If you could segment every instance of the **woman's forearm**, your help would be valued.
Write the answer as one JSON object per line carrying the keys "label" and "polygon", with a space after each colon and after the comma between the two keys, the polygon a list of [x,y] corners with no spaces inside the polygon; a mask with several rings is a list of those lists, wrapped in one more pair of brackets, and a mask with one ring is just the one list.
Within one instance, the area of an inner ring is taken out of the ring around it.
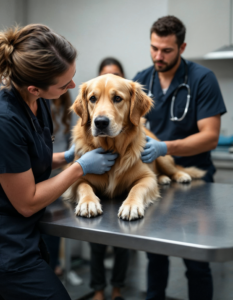
{"label": "woman's forearm", "polygon": [[29,212],[31,215],[35,213],[53,202],[63,194],[79,177],[83,175],[83,171],[81,166],[76,162],[56,176],[53,177],[45,181],[36,184],[36,188],[34,196],[28,208]]}
{"label": "woman's forearm", "polygon": [[64,153],[66,152],[61,152],[59,153],[55,153],[53,154],[52,169],[56,169],[61,167],[67,164],[67,160],[66,162]]}
{"label": "woman's forearm", "polygon": [[18,212],[24,216],[29,217],[53,202],[63,194],[79,177],[83,175],[83,170],[80,164],[75,162],[70,166],[58,175],[46,180],[39,183],[35,184],[35,181],[32,169],[21,173],[8,173],[0,174],[0,183],[9,200]]}

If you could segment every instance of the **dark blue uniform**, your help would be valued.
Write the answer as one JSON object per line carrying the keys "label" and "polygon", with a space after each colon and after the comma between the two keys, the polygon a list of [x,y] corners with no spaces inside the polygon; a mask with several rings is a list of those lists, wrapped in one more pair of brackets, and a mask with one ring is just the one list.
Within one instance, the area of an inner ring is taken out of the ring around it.
{"label": "dark blue uniform", "polygon": [[[157,71],[155,75],[153,87],[151,92],[154,96],[154,108],[150,111],[146,117],[150,124],[151,131],[162,141],[169,141],[186,138],[191,135],[199,132],[197,125],[197,122],[202,119],[225,113],[226,110],[218,83],[216,78],[212,71],[202,66],[192,62],[187,61],[188,69],[188,85],[190,86],[191,94],[191,99],[187,115],[185,117],[182,121],[171,121],[171,115],[170,111],[171,107],[171,100],[174,92],[178,86],[184,82],[185,72],[185,64],[182,60],[180,65],[165,95],[163,94]],[[207,178],[208,181],[213,181],[212,177],[215,171],[210,155],[210,151],[188,157],[174,157],[176,163],[185,167],[191,166],[195,166],[208,171]],[[187,95],[187,89],[183,88],[178,93],[175,101],[174,110],[174,116],[180,118],[183,114],[186,105]],[[153,66],[135,75],[134,80],[144,85],[146,94],[148,91],[150,82],[154,68]]]}
{"label": "dark blue uniform", "polygon": [[[10,300],[21,299],[25,300],[38,299],[70,299],[63,286],[49,266],[42,258],[39,246],[40,240],[40,233],[38,227],[38,222],[44,212],[44,209],[27,218],[18,213],[9,200],[0,184],[0,299]],[[51,135],[53,130],[51,116],[45,100],[39,98],[37,118],[32,112],[15,88],[12,87],[9,91],[5,89],[0,92],[0,173],[20,173],[32,169],[36,184],[49,178],[51,171],[53,153]]]}
{"label": "dark blue uniform", "polygon": [[[187,61],[188,69],[188,82],[191,92],[191,98],[188,113],[182,121],[171,121],[171,100],[174,92],[178,86],[184,82],[185,74],[185,63],[182,61],[167,91],[164,96],[157,73],[156,72],[151,93],[154,95],[154,108],[148,113],[146,117],[149,122],[151,131],[162,141],[170,141],[179,139],[183,139],[191,135],[199,132],[197,122],[202,119],[225,113],[226,110],[218,83],[213,72],[206,68],[195,63]],[[211,273],[208,263],[192,261],[184,258],[184,262],[187,268],[186,277],[188,278],[189,296],[189,300],[212,300],[213,288]],[[167,284],[169,269],[169,262],[167,256],[152,254],[148,253],[149,264],[148,267],[148,279],[147,300],[165,300],[165,291]],[[188,157],[182,157],[174,156],[176,164],[186,167],[195,166],[208,171],[203,179],[208,182],[213,182],[213,175],[215,172],[215,168],[211,160],[210,151]],[[182,88],[178,93],[175,101],[174,110],[174,116],[180,118],[183,114],[186,105],[187,95],[187,88]],[[153,66],[135,75],[133,80],[142,84],[145,88],[145,92],[148,93],[150,82],[154,68]]]}

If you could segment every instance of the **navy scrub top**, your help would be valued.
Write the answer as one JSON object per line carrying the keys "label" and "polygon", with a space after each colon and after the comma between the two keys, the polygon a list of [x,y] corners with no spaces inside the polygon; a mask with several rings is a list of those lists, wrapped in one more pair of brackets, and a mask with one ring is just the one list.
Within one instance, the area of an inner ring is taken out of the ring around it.
{"label": "navy scrub top", "polygon": [[[36,184],[49,178],[51,172],[52,160],[52,153],[53,153],[51,136],[53,130],[49,107],[46,108],[46,104],[44,99],[38,99],[38,108],[37,117],[35,116],[14,87],[9,90],[0,90],[0,173],[19,173],[27,171],[31,168],[35,179]],[[40,251],[38,246],[40,239],[40,234],[37,223],[43,214],[45,209],[42,210],[27,218],[18,213],[9,200],[0,184],[0,272],[18,271],[39,263],[40,255]],[[34,127],[28,114],[29,113],[33,121]]]}
{"label": "navy scrub top", "polygon": [[[206,68],[193,62],[187,61],[186,62],[188,66],[188,85],[190,86],[191,94],[191,98],[188,113],[182,121],[171,121],[171,112],[170,114],[171,101],[173,94],[177,87],[184,82],[185,74],[185,64],[181,59],[181,63],[167,91],[164,95],[161,87],[157,71],[154,78],[153,88],[151,92],[154,96],[154,106],[146,116],[146,118],[150,124],[150,130],[162,141],[169,141],[186,138],[191,135],[199,132],[197,125],[197,122],[202,119],[225,113],[226,109],[217,80],[213,72]],[[215,170],[210,157],[210,151],[196,155],[187,157],[182,157],[174,156],[176,163],[185,167],[196,166],[205,170],[209,170],[213,174]],[[187,95],[187,88],[182,88],[178,93],[175,101],[174,110],[174,116],[180,118],[183,114],[186,105]],[[136,75],[133,79],[143,85],[147,94],[148,92],[150,82],[154,68],[154,65]]]}

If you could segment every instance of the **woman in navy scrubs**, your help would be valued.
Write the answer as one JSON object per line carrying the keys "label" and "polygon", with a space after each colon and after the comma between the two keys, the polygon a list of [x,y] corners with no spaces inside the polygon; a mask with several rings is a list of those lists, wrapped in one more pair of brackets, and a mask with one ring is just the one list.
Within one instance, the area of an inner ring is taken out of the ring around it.
{"label": "woman in navy scrubs", "polygon": [[46,206],[54,201],[73,183],[83,174],[92,173],[101,174],[109,170],[116,160],[116,154],[103,154],[101,148],[88,152],[64,171],[52,178],[48,179],[53,168],[61,167],[74,159],[74,146],[66,152],[53,154],[52,143],[52,122],[49,109],[49,101],[44,99],[57,99],[67,90],[76,87],[72,79],[76,71],[75,61],[77,53],[73,46],[64,38],[43,25],[36,24],[27,26],[21,29],[9,29],[4,32],[0,32],[0,78],[5,86],[0,92],[0,232],[0,299],[9,300],[21,299],[26,300],[44,299],[65,300],[70,298],[63,286],[52,270],[42,257],[43,244],[38,227],[38,222],[44,212]]}

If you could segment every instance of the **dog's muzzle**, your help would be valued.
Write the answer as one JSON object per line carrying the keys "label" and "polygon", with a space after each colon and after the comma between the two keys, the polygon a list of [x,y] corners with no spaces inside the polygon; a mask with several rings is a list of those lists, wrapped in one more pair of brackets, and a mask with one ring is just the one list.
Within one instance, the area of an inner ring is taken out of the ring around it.
{"label": "dog's muzzle", "polygon": [[98,116],[100,117],[96,117],[94,121],[95,127],[95,134],[94,134],[95,136],[102,135],[109,135],[109,126],[110,122],[109,118],[108,118],[104,116]]}

